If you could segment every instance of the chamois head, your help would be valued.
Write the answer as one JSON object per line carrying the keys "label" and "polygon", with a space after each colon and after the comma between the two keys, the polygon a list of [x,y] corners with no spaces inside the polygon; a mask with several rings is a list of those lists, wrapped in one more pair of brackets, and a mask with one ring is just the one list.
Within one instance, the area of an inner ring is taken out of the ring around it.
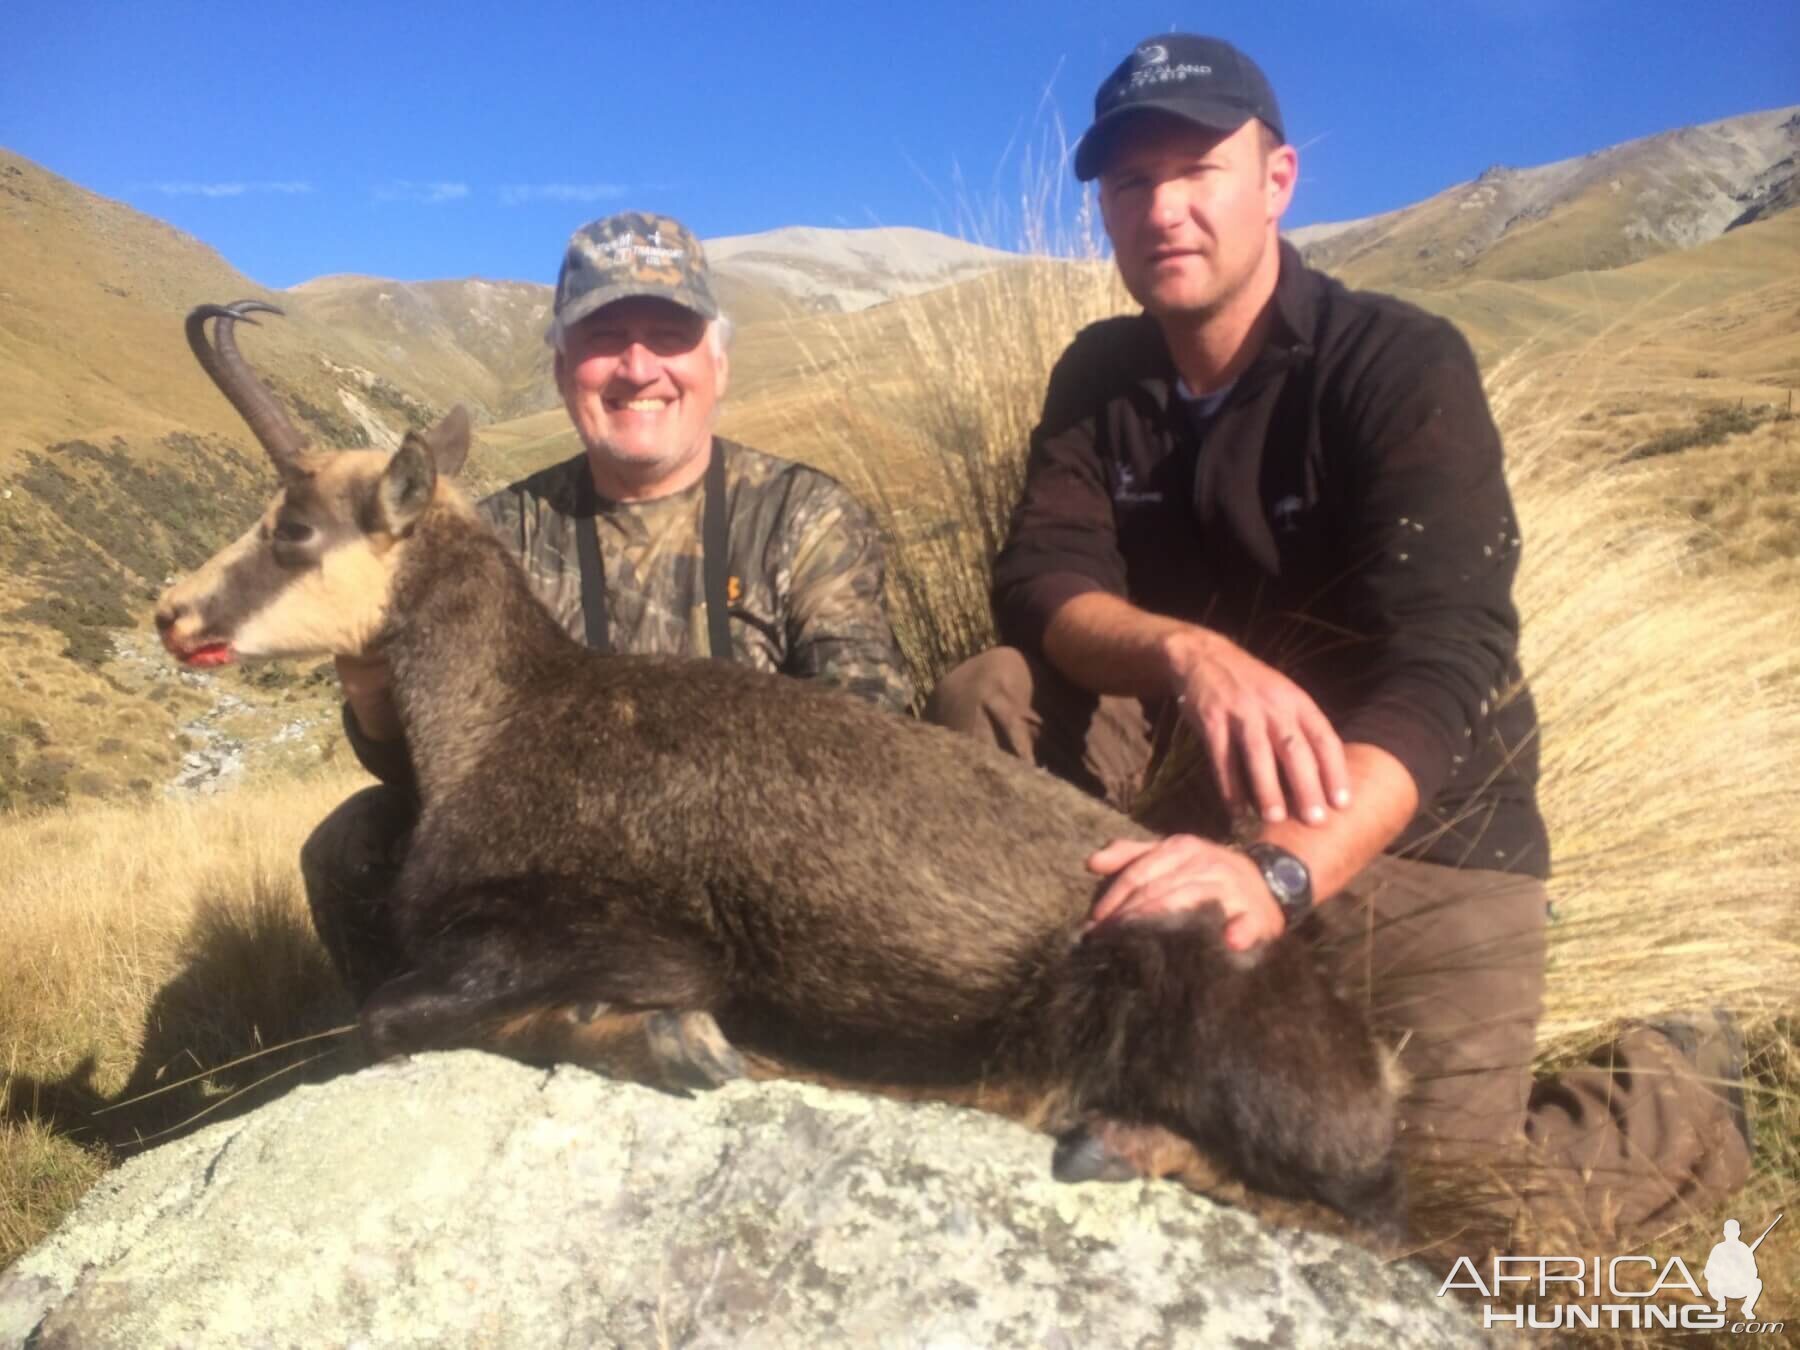
{"label": "chamois head", "polygon": [[[468,450],[470,421],[460,404],[426,433],[410,432],[393,455],[310,451],[275,399],[238,353],[232,328],[252,312],[282,312],[255,300],[227,306],[202,305],[186,319],[187,339],[201,365],[241,414],[269,455],[280,479],[280,490],[253,528],[162,594],[154,616],[163,644],[183,664],[214,667],[241,658],[364,653],[386,623],[394,569],[422,514],[439,497],[461,500],[443,480],[459,470]],[[214,320],[216,346],[206,338],[207,320]]]}

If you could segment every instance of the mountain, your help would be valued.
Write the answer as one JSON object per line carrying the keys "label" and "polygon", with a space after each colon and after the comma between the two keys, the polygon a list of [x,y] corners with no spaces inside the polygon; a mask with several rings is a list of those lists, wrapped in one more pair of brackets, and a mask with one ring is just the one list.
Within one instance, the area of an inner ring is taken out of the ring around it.
{"label": "mountain", "polygon": [[[89,192],[18,156],[0,152],[0,471],[21,452],[75,437],[103,441],[122,436],[154,461],[159,443],[170,434],[218,436],[255,449],[236,415],[200,370],[181,337],[184,316],[195,303],[253,298],[277,305],[288,315],[244,331],[243,345],[289,403],[301,430],[322,444],[393,445],[405,428],[434,416],[454,401],[468,401],[481,421],[543,405],[522,392],[529,360],[518,353],[541,342],[541,322],[526,342],[532,298],[511,285],[496,286],[493,304],[476,298],[487,283],[428,283],[415,287],[332,279],[284,293],[263,287],[234,269],[211,247],[123,204]],[[376,298],[385,287],[396,292],[395,314]]]}
{"label": "mountain", "polygon": [[[409,283],[333,274],[275,292],[245,277],[204,243],[121,203],[94,194],[15,154],[0,149],[0,471],[21,447],[42,447],[70,437],[128,437],[152,444],[172,432],[215,435],[248,445],[241,423],[194,363],[179,335],[184,313],[201,300],[259,299],[282,306],[288,315],[246,336],[243,343],[293,406],[301,429],[323,443],[392,445],[404,429],[461,401],[484,423],[526,416],[556,406],[543,337],[552,292],[547,284],[476,279]],[[721,302],[742,328],[802,313],[855,310],[991,269],[1013,257],[920,230],[887,229],[844,231],[793,229],[709,242]]]}
{"label": "mountain", "polygon": [[[310,280],[287,289],[285,307],[332,331],[360,366],[346,373],[366,389],[375,373],[438,406],[464,401],[495,421],[523,417],[558,406],[553,386],[551,352],[544,340],[554,292],[546,283],[477,279],[407,282],[353,275],[331,275]],[[715,290],[722,306],[740,327],[806,311],[807,300],[721,268],[715,270]]]}
{"label": "mountain", "polygon": [[790,227],[753,235],[722,237],[704,243],[710,264],[724,276],[758,283],[799,300],[805,309],[817,312],[851,312],[969,278],[1018,261],[1018,256],[921,229],[896,227],[837,229]]}
{"label": "mountain", "polygon": [[1521,169],[1496,164],[1476,178],[1409,207],[1362,220],[1300,227],[1287,233],[1311,263],[1358,285],[1380,288],[1453,286],[1480,279],[1525,280],[1619,267],[1666,251],[1689,248],[1793,205],[1800,190],[1800,107],[1789,107],[1678,129],[1543,166]]}
{"label": "mountain", "polygon": [[351,275],[333,275],[314,279],[289,288],[283,305],[341,336],[344,350],[354,354],[364,372],[378,371],[420,396],[445,405],[459,401],[474,404],[496,419],[538,412],[552,401],[549,351],[542,340],[550,309],[551,289],[536,283],[474,279],[409,283]]}

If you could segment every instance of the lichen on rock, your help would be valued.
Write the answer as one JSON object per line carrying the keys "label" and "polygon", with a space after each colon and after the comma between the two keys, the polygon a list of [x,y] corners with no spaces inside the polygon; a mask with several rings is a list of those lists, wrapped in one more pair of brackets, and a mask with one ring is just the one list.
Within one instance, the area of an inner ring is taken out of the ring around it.
{"label": "lichen on rock", "polygon": [[58,1232],[0,1276],[0,1346],[371,1345],[995,1346],[1331,1344],[1434,1347],[1481,1343],[1472,1322],[1421,1273],[1323,1235],[1279,1231],[1166,1184],[1063,1187],[1049,1177],[1049,1140],[1005,1121],[952,1107],[903,1104],[792,1084],[737,1084],[693,1100],[669,1096],[570,1067],[542,1071],[472,1051],[418,1056],[296,1091],[271,1106],[142,1155],[100,1184]]}

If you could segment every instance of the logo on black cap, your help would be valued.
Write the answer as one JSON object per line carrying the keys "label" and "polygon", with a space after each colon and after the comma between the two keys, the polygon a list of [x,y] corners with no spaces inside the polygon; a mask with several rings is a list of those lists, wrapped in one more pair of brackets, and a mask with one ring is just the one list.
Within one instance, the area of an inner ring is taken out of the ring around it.
{"label": "logo on black cap", "polygon": [[1140,44],[1104,81],[1095,95],[1095,120],[1076,148],[1074,165],[1077,178],[1087,182],[1099,174],[1121,122],[1143,110],[1156,110],[1209,130],[1230,134],[1253,117],[1265,122],[1277,136],[1286,139],[1275,95],[1259,66],[1232,45],[1219,39],[1183,34],[1167,34]]}

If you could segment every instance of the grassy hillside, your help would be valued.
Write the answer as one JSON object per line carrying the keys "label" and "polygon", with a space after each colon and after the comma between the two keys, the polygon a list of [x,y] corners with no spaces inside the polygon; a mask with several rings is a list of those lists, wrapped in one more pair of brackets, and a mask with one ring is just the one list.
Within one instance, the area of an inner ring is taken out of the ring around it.
{"label": "grassy hillside", "polygon": [[[278,296],[261,290],[196,241],[14,157],[0,158],[0,255],[15,259],[0,307],[0,799],[20,807],[161,786],[195,750],[189,725],[223,698],[243,701],[274,725],[299,714],[323,729],[308,742],[315,756],[331,747],[323,690],[302,672],[220,677],[203,686],[139,690],[132,661],[114,656],[115,634],[141,624],[150,595],[249,521],[271,485],[262,454],[193,362],[179,334],[182,315],[199,298],[265,296],[290,308],[290,317],[243,330],[243,347],[320,444],[387,443],[458,396],[505,418],[480,427],[469,480],[479,491],[573,452],[577,446],[548,382],[542,286],[483,282],[401,283],[329,277]],[[1739,556],[1782,567],[1796,525],[1773,418],[1800,377],[1800,214],[1789,211],[1698,248],[1606,272],[1406,293],[1462,325],[1490,369],[1543,370],[1584,407],[1570,442],[1606,459],[1680,444],[1693,472],[1672,489],[1703,528],[1724,531]],[[939,384],[986,380],[1001,356],[1032,353],[1014,386],[984,390],[995,406],[1023,401],[1065,336],[1034,321],[1037,292],[1068,291],[1091,316],[1122,302],[1103,267],[1039,261],[848,315],[802,313],[749,281],[720,283],[742,318],[721,430],[763,448],[819,463],[865,492],[906,502],[934,480],[929,445],[946,437]],[[1021,317],[1005,340],[957,329],[964,315],[989,303]],[[928,380],[915,366],[924,334],[945,365]],[[933,429],[903,446],[895,425]]]}
{"label": "grassy hillside", "polygon": [[289,307],[334,333],[362,369],[381,370],[392,366],[404,371],[408,388],[414,395],[443,406],[462,401],[493,420],[542,410],[550,401],[549,354],[541,339],[548,320],[550,289],[542,284],[474,279],[409,283],[354,276],[331,276],[308,281],[285,292]]}

